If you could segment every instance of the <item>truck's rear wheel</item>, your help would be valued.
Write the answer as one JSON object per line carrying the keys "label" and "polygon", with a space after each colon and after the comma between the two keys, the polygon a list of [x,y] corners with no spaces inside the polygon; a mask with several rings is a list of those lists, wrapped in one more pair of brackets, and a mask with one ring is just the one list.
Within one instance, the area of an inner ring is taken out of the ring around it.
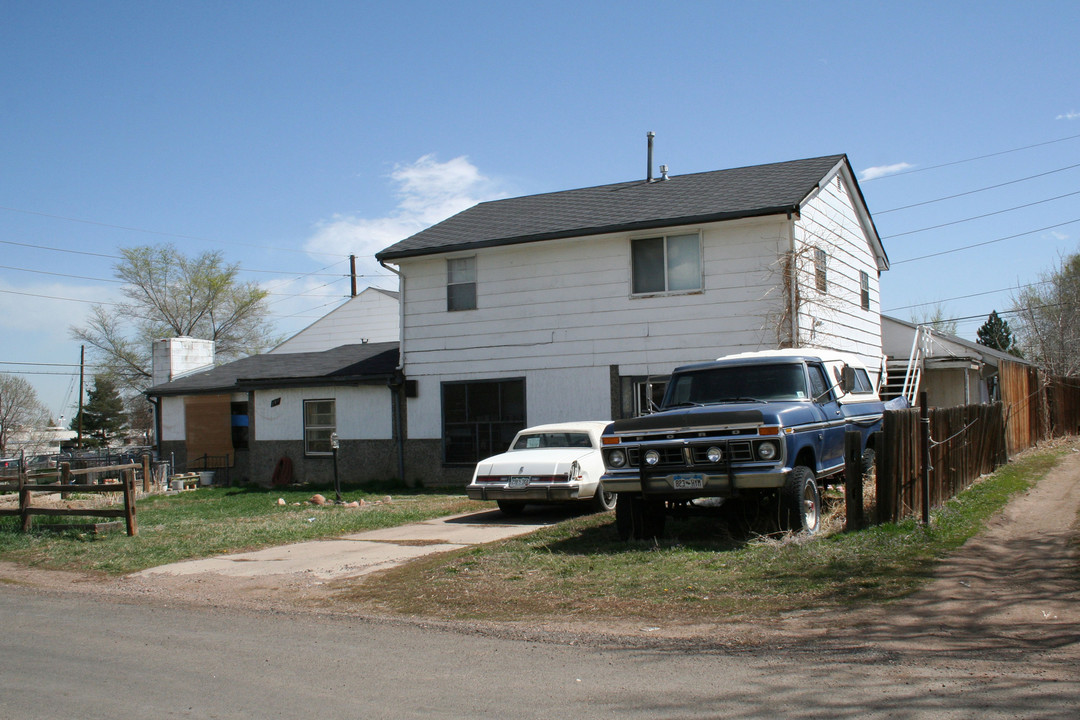
{"label": "truck's rear wheel", "polygon": [[781,522],[784,528],[796,532],[805,532],[813,535],[819,530],[821,519],[821,507],[820,494],[813,471],[806,466],[795,466],[782,491],[780,500]]}

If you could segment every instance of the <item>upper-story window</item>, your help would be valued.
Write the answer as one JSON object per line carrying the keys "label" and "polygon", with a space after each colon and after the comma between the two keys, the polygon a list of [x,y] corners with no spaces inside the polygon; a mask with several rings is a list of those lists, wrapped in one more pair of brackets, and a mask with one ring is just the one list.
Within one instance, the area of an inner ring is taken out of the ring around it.
{"label": "upper-story window", "polygon": [[632,294],[646,294],[695,291],[703,289],[701,249],[701,239],[699,233],[637,239],[631,240],[632,266]]}
{"label": "upper-story window", "polygon": [[476,309],[476,257],[463,257],[461,258],[452,258],[447,260],[447,311],[455,311]]}
{"label": "upper-story window", "polygon": [[817,248],[814,252],[814,268],[816,289],[823,294],[827,292],[827,274],[826,263],[827,257],[826,253],[823,249]]}
{"label": "upper-story window", "polygon": [[870,310],[870,292],[869,275],[864,271],[860,271],[860,296],[861,308],[864,310]]}

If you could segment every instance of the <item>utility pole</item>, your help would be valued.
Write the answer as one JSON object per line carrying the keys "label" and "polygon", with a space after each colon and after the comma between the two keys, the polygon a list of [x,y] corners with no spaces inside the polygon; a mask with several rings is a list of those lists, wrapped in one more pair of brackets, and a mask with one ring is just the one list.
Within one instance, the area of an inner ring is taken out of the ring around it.
{"label": "utility pole", "polygon": [[349,258],[350,262],[351,292],[351,297],[355,297],[357,294],[356,258],[354,254],[350,254]]}
{"label": "utility pole", "polygon": [[77,444],[77,449],[82,449],[83,408],[84,380],[84,369],[85,345],[80,345],[80,369],[78,415]]}

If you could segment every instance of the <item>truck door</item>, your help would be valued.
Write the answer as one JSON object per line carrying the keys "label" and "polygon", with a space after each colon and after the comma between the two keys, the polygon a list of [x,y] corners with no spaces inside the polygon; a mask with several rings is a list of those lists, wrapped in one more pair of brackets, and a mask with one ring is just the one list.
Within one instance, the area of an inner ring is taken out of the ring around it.
{"label": "truck door", "polygon": [[819,364],[809,364],[808,368],[813,396],[823,415],[826,426],[823,430],[823,439],[820,471],[832,471],[844,463],[844,444],[845,424],[841,408],[824,368]]}

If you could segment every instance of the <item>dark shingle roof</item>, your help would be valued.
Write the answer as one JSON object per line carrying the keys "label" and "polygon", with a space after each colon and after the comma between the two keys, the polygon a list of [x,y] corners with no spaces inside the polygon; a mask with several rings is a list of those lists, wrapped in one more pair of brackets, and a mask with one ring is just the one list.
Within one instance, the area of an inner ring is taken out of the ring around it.
{"label": "dark shingle roof", "polygon": [[598,234],[793,212],[826,175],[839,163],[848,161],[844,154],[679,176],[649,183],[644,180],[500,200],[481,203],[381,251],[375,256],[382,261],[449,251]]}
{"label": "dark shingle roof", "polygon": [[323,385],[351,384],[383,381],[391,376],[398,364],[398,342],[345,345],[319,352],[283,353],[250,356],[206,371],[192,374],[150,388],[144,393],[150,396],[183,395],[246,390],[258,387],[283,387],[318,384]]}

